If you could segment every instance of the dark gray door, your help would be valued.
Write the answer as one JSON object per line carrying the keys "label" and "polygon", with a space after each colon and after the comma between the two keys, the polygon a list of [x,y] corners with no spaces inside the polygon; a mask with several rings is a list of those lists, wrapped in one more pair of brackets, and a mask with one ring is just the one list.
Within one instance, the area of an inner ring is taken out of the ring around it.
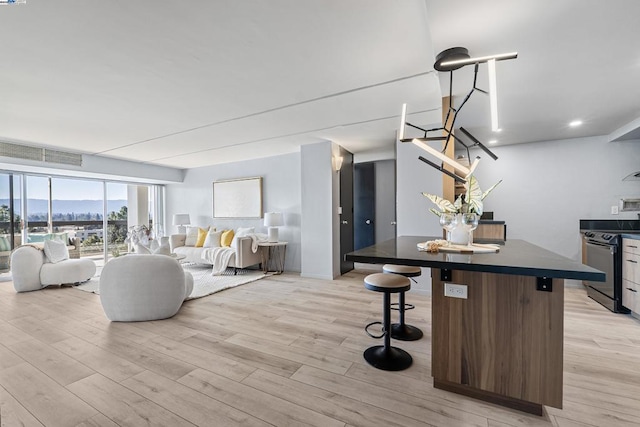
{"label": "dark gray door", "polygon": [[354,165],[354,249],[357,250],[375,244],[375,193],[376,189],[375,174],[375,164],[370,162],[368,163],[359,163]]}
{"label": "dark gray door", "polygon": [[396,237],[396,197],[395,166],[395,160],[384,160],[374,162],[375,168],[375,215],[376,219],[375,230],[375,242],[377,243],[391,239]]}
{"label": "dark gray door", "polygon": [[340,270],[342,275],[343,274],[354,269],[353,262],[345,261],[345,254],[354,250],[353,206],[353,154],[342,148],[341,149],[341,155],[343,158],[343,165],[339,172],[340,176],[340,205],[341,209],[340,220],[340,241],[341,265]]}

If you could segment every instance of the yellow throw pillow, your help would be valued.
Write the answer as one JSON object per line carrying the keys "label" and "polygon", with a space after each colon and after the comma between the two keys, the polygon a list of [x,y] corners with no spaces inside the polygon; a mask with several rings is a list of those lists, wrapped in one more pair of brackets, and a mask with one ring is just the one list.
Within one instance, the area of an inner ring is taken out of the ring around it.
{"label": "yellow throw pillow", "polygon": [[198,228],[198,234],[196,242],[195,247],[203,247],[204,243],[205,240],[209,230],[207,229]]}
{"label": "yellow throw pillow", "polygon": [[229,247],[231,244],[233,240],[234,236],[234,230],[224,230],[221,236],[221,246],[224,247]]}

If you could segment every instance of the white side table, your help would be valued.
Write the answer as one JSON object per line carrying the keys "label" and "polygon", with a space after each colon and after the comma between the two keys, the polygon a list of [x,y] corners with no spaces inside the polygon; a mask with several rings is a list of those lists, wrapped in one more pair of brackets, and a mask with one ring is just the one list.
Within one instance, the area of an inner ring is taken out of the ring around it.
{"label": "white side table", "polygon": [[284,270],[286,252],[287,242],[262,242],[258,243],[261,252],[262,268],[265,273],[270,272],[277,274],[281,274]]}

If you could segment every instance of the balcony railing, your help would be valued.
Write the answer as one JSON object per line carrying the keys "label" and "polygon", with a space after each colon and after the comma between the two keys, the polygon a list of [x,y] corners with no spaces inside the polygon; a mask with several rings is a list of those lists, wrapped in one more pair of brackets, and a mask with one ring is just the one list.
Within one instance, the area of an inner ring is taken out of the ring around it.
{"label": "balcony railing", "polygon": [[[106,234],[110,239],[115,236],[109,236],[110,230],[103,230],[103,220],[83,220],[63,221],[57,220],[52,223],[54,233],[68,231],[75,232],[76,236],[81,238],[81,245],[80,252],[81,256],[90,256],[103,253],[104,248],[103,239]],[[107,227],[114,226],[118,228],[114,241],[109,241],[108,246],[110,252],[118,251],[122,253],[127,251],[127,245],[124,241],[127,233],[127,220],[108,220]],[[47,234],[49,225],[47,221],[27,221],[26,226],[28,236],[43,236]],[[11,225],[10,221],[0,221],[0,235],[9,236]],[[13,222],[15,233],[19,236],[21,224],[18,222]],[[93,230],[102,230],[101,234],[88,233],[85,235],[84,231],[90,231]],[[97,239],[91,239],[91,234],[99,236]],[[40,240],[36,237],[34,240],[28,239],[31,241]]]}

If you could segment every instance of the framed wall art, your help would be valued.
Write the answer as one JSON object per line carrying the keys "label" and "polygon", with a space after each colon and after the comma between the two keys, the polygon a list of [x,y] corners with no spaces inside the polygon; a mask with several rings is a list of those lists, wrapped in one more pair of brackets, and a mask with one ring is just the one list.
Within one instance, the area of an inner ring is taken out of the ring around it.
{"label": "framed wall art", "polygon": [[250,178],[246,178],[216,181],[213,182],[213,218],[250,218],[252,219],[262,218],[263,214],[262,203],[262,177],[254,177]]}

